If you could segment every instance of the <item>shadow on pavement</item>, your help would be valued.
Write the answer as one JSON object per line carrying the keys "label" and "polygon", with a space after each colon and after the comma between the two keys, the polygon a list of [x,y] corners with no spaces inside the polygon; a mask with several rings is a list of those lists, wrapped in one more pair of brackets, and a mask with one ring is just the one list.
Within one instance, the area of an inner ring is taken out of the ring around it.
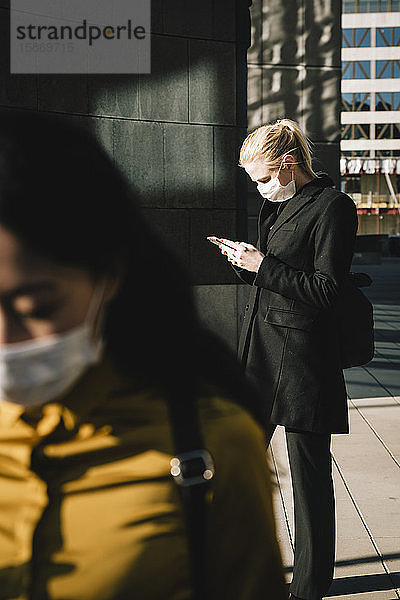
{"label": "shadow on pavement", "polygon": [[375,336],[375,340],[378,341],[398,343],[400,342],[400,330],[392,330],[375,328],[374,330]]}
{"label": "shadow on pavement", "polygon": [[[394,577],[400,576],[400,573],[391,573],[390,575],[384,573],[378,574],[354,576],[335,579],[329,592],[326,597],[350,594],[372,592],[391,590],[395,588]],[[395,600],[395,591],[393,595]]]}

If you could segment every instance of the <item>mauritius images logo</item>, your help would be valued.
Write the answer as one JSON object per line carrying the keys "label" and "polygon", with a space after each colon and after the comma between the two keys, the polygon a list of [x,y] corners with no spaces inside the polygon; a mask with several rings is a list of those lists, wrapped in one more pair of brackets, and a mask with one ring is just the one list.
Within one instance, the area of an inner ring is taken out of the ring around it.
{"label": "mauritius images logo", "polygon": [[11,0],[10,20],[11,60],[10,69],[11,73],[111,73],[150,73],[150,0],[109,0],[105,2],[90,0],[49,2],[48,0]]}

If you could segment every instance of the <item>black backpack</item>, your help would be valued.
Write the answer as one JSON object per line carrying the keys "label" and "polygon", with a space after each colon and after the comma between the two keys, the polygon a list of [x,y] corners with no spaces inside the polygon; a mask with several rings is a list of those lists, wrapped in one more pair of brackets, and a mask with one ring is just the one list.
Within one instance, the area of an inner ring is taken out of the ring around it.
{"label": "black backpack", "polygon": [[372,281],[370,277],[364,273],[350,273],[339,295],[339,298],[335,310],[336,319],[338,324],[342,367],[344,369],[363,365],[371,361],[374,356],[374,332],[373,307],[371,303],[359,288],[371,285]]}

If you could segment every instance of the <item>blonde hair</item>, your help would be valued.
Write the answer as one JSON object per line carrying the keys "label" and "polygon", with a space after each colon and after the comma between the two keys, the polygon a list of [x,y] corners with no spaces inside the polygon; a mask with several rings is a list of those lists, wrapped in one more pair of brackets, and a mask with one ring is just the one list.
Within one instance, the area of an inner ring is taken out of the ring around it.
{"label": "blonde hair", "polygon": [[281,119],[272,124],[260,126],[254,130],[247,136],[242,145],[240,152],[239,166],[243,167],[247,164],[261,158],[265,159],[267,168],[278,169],[286,153],[293,155],[303,171],[312,178],[317,177],[311,166],[311,143],[307,138],[297,123],[289,119]]}

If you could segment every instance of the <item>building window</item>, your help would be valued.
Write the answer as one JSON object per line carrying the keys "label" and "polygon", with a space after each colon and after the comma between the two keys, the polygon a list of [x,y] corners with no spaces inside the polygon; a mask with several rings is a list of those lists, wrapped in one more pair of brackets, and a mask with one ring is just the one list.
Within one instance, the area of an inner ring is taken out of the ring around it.
{"label": "building window", "polygon": [[378,158],[395,157],[399,157],[400,155],[400,150],[376,150],[376,157]]}
{"label": "building window", "polygon": [[371,98],[369,93],[342,93],[342,107],[343,111],[351,112],[360,111],[369,111]]}
{"label": "building window", "polygon": [[400,78],[400,60],[376,60],[376,79],[393,78]]}
{"label": "building window", "polygon": [[400,45],[400,27],[391,27],[387,28],[376,28],[376,47],[391,47]]}
{"label": "building window", "polygon": [[370,28],[355,28],[351,29],[342,29],[342,48],[351,47],[370,47],[371,43]]}
{"label": "building window", "polygon": [[360,8],[359,12],[388,12],[388,4],[389,4],[388,0],[360,0],[359,3]]}
{"label": "building window", "polygon": [[[370,61],[344,61],[342,64],[342,79],[370,79]],[[385,62],[390,62],[389,60]]]}
{"label": "building window", "polygon": [[370,158],[370,150],[366,150],[362,151],[358,150],[356,151],[341,151],[341,155],[344,157],[355,158]]}
{"label": "building window", "polygon": [[345,180],[346,184],[346,188],[345,188],[347,193],[360,193],[361,191],[361,179],[360,175],[346,175]]}
{"label": "building window", "polygon": [[400,0],[343,0],[343,9],[342,9],[344,13],[354,13],[377,12],[400,12]]}
{"label": "building window", "polygon": [[375,111],[396,111],[400,110],[400,92],[377,92],[375,96]]}
{"label": "building window", "polygon": [[375,139],[400,139],[400,124],[395,124],[392,123],[388,124],[376,124],[375,129]]}
{"label": "building window", "polygon": [[342,126],[342,140],[370,139],[370,124],[347,124]]}

